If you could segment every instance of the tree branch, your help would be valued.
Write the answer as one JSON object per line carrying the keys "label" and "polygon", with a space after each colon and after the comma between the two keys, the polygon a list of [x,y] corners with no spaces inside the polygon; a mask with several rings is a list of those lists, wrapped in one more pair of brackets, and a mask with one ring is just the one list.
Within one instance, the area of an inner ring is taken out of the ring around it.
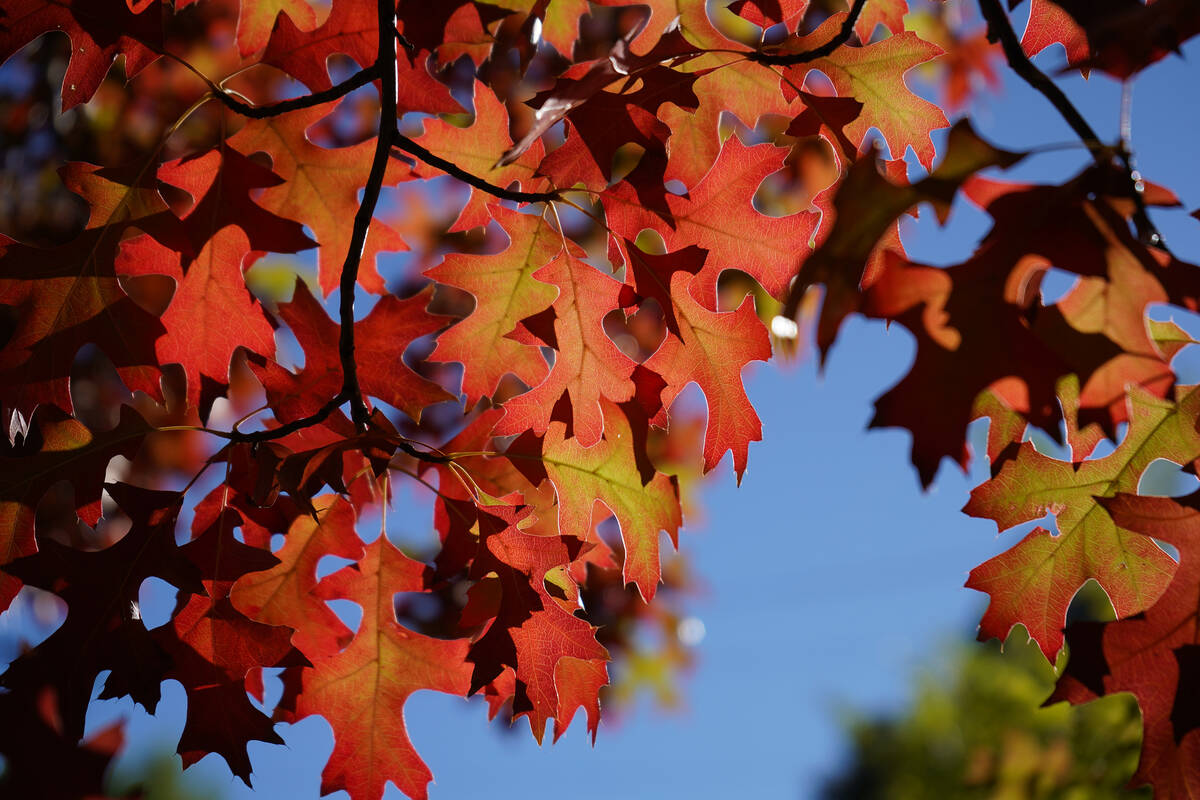
{"label": "tree branch", "polygon": [[1024,51],[1007,15],[998,0],[979,0],[980,9],[988,25],[988,40],[1000,43],[1009,66],[1033,88],[1043,95],[1056,109],[1089,150],[1097,164],[1103,167],[1111,165],[1114,154],[1120,159],[1128,182],[1128,193],[1135,205],[1133,218],[1140,242],[1166,249],[1162,236],[1149,218],[1141,188],[1141,182],[1134,174],[1128,152],[1119,152],[1103,144],[1094,130],[1065,94],[1053,81],[1034,65]]}
{"label": "tree branch", "polygon": [[[241,101],[216,85],[211,86],[214,96],[227,107],[248,118],[261,119],[277,116],[296,110],[307,108],[336,100],[376,79],[383,70],[379,61],[359,71],[345,80],[323,91],[266,105],[257,106]],[[389,42],[393,38],[389,34]]]}
{"label": "tree branch", "polygon": [[[398,150],[416,157],[422,161],[472,186],[499,198],[520,202],[546,202],[561,199],[559,191],[555,190],[547,192],[527,192],[510,190],[490,183],[484,179],[466,171],[452,162],[438,156],[411,139],[401,134],[397,134],[393,147]],[[394,153],[393,157],[401,158]]]}
{"label": "tree branch", "polygon": [[324,404],[318,411],[311,415],[279,426],[273,429],[250,432],[242,432],[235,429],[225,436],[231,441],[257,443],[282,438],[292,433],[317,424],[323,421],[347,399],[344,389]]}
{"label": "tree branch", "polygon": [[355,214],[350,242],[340,274],[339,338],[338,351],[343,374],[342,389],[313,415],[268,430],[245,433],[234,430],[229,437],[232,441],[258,442],[276,439],[321,422],[346,401],[350,403],[352,420],[360,433],[366,430],[369,416],[359,383],[355,355],[354,308],[358,273],[368,233],[386,173],[391,150],[398,133],[396,124],[397,102],[395,8],[393,0],[377,0],[378,22],[378,55],[374,64],[324,92],[268,106],[257,107],[244,104],[223,91],[216,94],[230,108],[253,118],[265,118],[332,100],[376,79],[381,82],[379,122],[376,146],[362,200]]}
{"label": "tree branch", "polygon": [[748,60],[764,64],[784,66],[810,62],[830,55],[837,49],[848,41],[867,0],[854,0],[848,15],[844,20],[838,33],[826,43],[816,48],[798,53],[790,54],[773,54],[757,52],[747,54]]}
{"label": "tree branch", "polygon": [[[249,118],[262,119],[329,102],[375,80],[381,82],[379,127],[376,146],[362,200],[355,214],[350,244],[340,274],[339,338],[338,351],[343,374],[343,385],[340,391],[312,415],[266,430],[245,433],[235,430],[227,436],[232,441],[254,443],[282,438],[294,432],[320,423],[345,402],[350,402],[352,420],[360,433],[366,429],[369,416],[359,383],[355,355],[354,305],[358,274],[368,232],[378,201],[390,158],[396,156],[394,150],[408,153],[472,186],[500,198],[521,202],[546,202],[560,198],[559,191],[529,192],[513,191],[493,184],[436,155],[397,131],[397,100],[396,43],[407,44],[396,30],[394,3],[389,0],[378,0],[378,56],[373,64],[325,91],[264,106],[256,106],[239,100],[216,85],[212,86],[214,96],[229,108]],[[399,448],[418,459],[435,463],[446,463],[449,459],[420,451],[401,441]]]}
{"label": "tree branch", "polygon": [[377,0],[378,55],[374,66],[381,84],[378,137],[370,171],[359,208],[355,216],[350,244],[341,270],[339,319],[340,323],[339,352],[343,373],[343,386],[341,394],[346,396],[351,405],[351,417],[359,431],[365,430],[369,416],[359,385],[355,358],[354,307],[357,278],[369,228],[379,197],[394,140],[397,136],[397,89],[395,19],[395,0]]}

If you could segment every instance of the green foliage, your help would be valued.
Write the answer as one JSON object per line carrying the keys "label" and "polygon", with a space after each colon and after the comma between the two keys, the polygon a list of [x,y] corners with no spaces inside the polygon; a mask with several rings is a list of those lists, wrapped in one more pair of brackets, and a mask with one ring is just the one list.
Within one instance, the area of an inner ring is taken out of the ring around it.
{"label": "green foliage", "polygon": [[140,800],[220,800],[227,796],[215,784],[197,781],[194,776],[185,782],[180,761],[173,752],[164,750],[146,755],[135,765],[115,770],[110,782],[113,796],[122,797],[137,792]]}
{"label": "green foliage", "polygon": [[855,753],[849,766],[824,787],[824,800],[918,800],[945,798],[1004,800],[1102,800],[1106,798],[1149,798],[1150,791],[1124,789],[1136,767],[1141,740],[1141,717],[1132,695],[1119,694],[1077,707],[1064,703],[1040,707],[1055,685],[1055,673],[1023,630],[1017,629],[1001,649],[998,642],[949,650],[943,663],[917,677],[911,708],[897,716],[855,717],[848,722]]}

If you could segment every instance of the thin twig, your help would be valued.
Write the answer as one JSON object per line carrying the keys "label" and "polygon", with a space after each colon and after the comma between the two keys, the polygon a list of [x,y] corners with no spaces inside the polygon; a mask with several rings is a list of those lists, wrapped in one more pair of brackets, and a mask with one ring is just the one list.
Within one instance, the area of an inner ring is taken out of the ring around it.
{"label": "thin twig", "polygon": [[[291,111],[307,108],[336,100],[374,80],[387,70],[381,68],[380,62],[376,62],[372,66],[362,69],[345,80],[322,91],[265,105],[255,105],[241,101],[218,85],[210,83],[213,95],[228,108],[248,118],[261,119],[278,116]],[[394,41],[389,35],[389,42]]]}
{"label": "thin twig", "polygon": [[[232,110],[248,118],[259,119],[274,117],[292,111],[333,101],[378,78],[386,80],[387,63],[382,57],[384,48],[382,33],[380,37],[381,59],[328,89],[308,95],[265,105],[255,105],[242,101],[200,73],[196,72],[209,85],[214,97]],[[474,187],[500,198],[521,202],[544,202],[559,199],[559,192],[521,192],[494,185],[431,152],[410,138],[395,131],[390,138],[388,146],[417,157],[426,163]],[[392,26],[387,48],[394,62],[396,42],[411,49],[412,45]],[[395,87],[394,72],[390,84]],[[387,127],[395,128],[394,123]]]}
{"label": "thin twig", "polygon": [[1046,97],[1091,152],[1096,163],[1103,168],[1111,165],[1114,155],[1121,161],[1128,183],[1128,193],[1135,206],[1133,219],[1141,243],[1166,249],[1162,236],[1149,218],[1142,192],[1143,185],[1132,166],[1130,155],[1122,149],[1116,150],[1100,143],[1098,135],[1061,89],[1033,63],[1025,53],[1006,13],[998,0],[979,0],[980,9],[988,25],[988,40],[1000,43],[1009,66],[1033,88]]}
{"label": "thin twig", "polygon": [[272,429],[251,432],[233,431],[228,433],[220,432],[212,432],[235,442],[246,442],[255,443],[282,438],[292,433],[323,422],[335,410],[347,400],[345,388],[327,402],[316,412],[310,416],[295,420]]}
{"label": "thin twig", "polygon": [[410,54],[415,54],[417,50],[415,46],[402,34],[397,27],[394,31],[397,42]]}
{"label": "thin twig", "polygon": [[400,439],[395,442],[401,450],[420,461],[437,464],[447,464],[453,461],[452,457],[418,449],[404,439]]}
{"label": "thin twig", "polygon": [[791,65],[811,62],[830,55],[848,41],[850,37],[866,3],[866,0],[855,0],[847,16],[843,21],[840,29],[834,37],[824,44],[810,50],[792,54],[782,54],[758,52],[747,54],[747,59],[759,63],[773,65]]}
{"label": "thin twig", "polygon": [[510,190],[490,183],[484,179],[466,171],[457,165],[436,155],[408,137],[398,133],[393,144],[396,150],[415,156],[424,162],[472,186],[499,198],[520,202],[545,202],[560,199],[559,190],[544,192],[527,192]]}

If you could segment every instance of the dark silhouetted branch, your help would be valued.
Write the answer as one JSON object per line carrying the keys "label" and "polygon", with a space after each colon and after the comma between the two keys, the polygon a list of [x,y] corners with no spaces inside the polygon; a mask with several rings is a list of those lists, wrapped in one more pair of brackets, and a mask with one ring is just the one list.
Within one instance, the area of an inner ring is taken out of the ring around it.
{"label": "dark silhouetted branch", "polygon": [[816,48],[798,53],[786,54],[777,54],[757,52],[747,54],[747,58],[752,61],[764,64],[785,66],[806,63],[828,56],[848,41],[866,3],[866,0],[855,0],[838,33],[826,43]]}
{"label": "dark silhouetted branch", "polygon": [[1110,165],[1114,156],[1120,160],[1128,179],[1128,193],[1135,205],[1134,222],[1141,243],[1166,248],[1163,238],[1149,218],[1141,189],[1141,182],[1134,172],[1130,156],[1124,149],[1117,150],[1102,143],[1094,130],[1066,95],[1048,76],[1035,66],[1024,51],[1006,13],[998,0],[979,0],[980,9],[988,25],[988,37],[990,41],[999,42],[1010,67],[1033,88],[1046,97],[1091,152],[1098,165],[1105,166]]}
{"label": "dark silhouetted branch", "polygon": [[[422,161],[472,186],[499,198],[520,202],[547,202],[560,199],[560,193],[556,190],[545,192],[527,192],[511,190],[490,183],[484,179],[464,170],[452,162],[438,156],[406,136],[398,135],[393,146],[398,150],[416,157]],[[399,159],[403,156],[393,155]]]}
{"label": "dark silhouetted branch", "polygon": [[323,91],[266,105],[255,105],[244,102],[218,87],[213,88],[213,95],[227,107],[248,118],[261,119],[277,116],[296,110],[307,108],[336,100],[376,79],[382,71],[378,62],[361,70],[345,80]]}

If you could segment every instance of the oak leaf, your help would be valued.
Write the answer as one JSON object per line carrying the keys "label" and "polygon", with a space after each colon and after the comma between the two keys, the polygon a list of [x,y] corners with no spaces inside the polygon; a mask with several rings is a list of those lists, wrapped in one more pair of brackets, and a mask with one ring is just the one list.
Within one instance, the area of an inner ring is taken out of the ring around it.
{"label": "oak leaf", "polygon": [[19,50],[43,34],[53,31],[65,32],[71,40],[70,55],[62,81],[62,110],[66,111],[91,99],[118,55],[125,56],[125,75],[130,79],[156,59],[163,42],[161,19],[163,11],[160,2],[140,3],[138,9],[132,9],[125,0],[66,0],[48,4],[37,0],[14,0],[6,5],[0,26],[0,63],[5,62]]}
{"label": "oak leaf", "polygon": [[178,252],[163,247],[147,235],[123,245],[119,263],[125,274],[161,274],[173,278],[177,285],[168,307],[159,319],[166,332],[154,342],[156,358],[160,364],[176,363],[182,367],[187,383],[187,402],[189,407],[198,408],[204,420],[214,400],[226,393],[229,383],[230,360],[240,346],[255,354],[272,354],[275,347],[274,330],[261,305],[247,289],[243,272],[256,260],[242,227],[229,226],[213,233],[184,272]]}
{"label": "oak leaf", "polygon": [[591,670],[602,669],[609,653],[595,640],[595,627],[574,614],[574,582],[563,569],[581,553],[584,543],[570,535],[537,536],[521,531],[517,524],[524,512],[512,506],[502,505],[481,509],[478,520],[479,548],[469,573],[478,586],[492,582],[486,601],[478,593],[472,598],[481,608],[463,610],[490,622],[485,632],[472,642],[467,657],[474,666],[470,679],[472,693],[500,676],[506,667],[515,671],[514,717],[527,716],[535,739],[541,742],[548,719],[553,716],[565,729],[566,721],[556,715],[574,710],[573,701],[596,702],[580,695],[584,688],[600,688],[596,683],[587,681],[568,686],[562,703],[556,681],[557,670],[563,659],[570,658],[588,662]]}
{"label": "oak leaf", "polygon": [[910,12],[907,0],[872,0],[864,5],[855,24],[855,32],[861,42],[865,44],[869,42],[879,26],[882,25],[890,35],[898,35],[905,32],[904,16]]}
{"label": "oak leaf", "polygon": [[309,663],[291,648],[292,628],[265,625],[248,619],[230,604],[229,590],[242,575],[271,569],[280,561],[266,550],[237,541],[232,531],[243,523],[239,513],[227,507],[181,551],[198,568],[207,595],[192,595],[180,602],[170,622],[150,632],[154,639],[170,657],[173,664],[165,676],[179,681],[188,695],[188,713],[178,747],[185,768],[211,752],[219,752],[236,775],[249,785],[251,766],[246,747],[251,739],[279,744],[283,741],[273,730],[272,720],[250,704],[246,695],[248,674],[256,669]]}
{"label": "oak leaf", "polygon": [[[546,181],[535,173],[544,151],[540,141],[517,159],[501,164],[501,157],[511,148],[512,140],[509,131],[509,116],[505,107],[485,84],[476,80],[474,87],[474,121],[469,127],[461,128],[440,119],[425,119],[423,134],[415,140],[436,155],[453,163],[466,171],[502,188],[516,182],[523,191],[541,191],[546,188]],[[489,195],[472,186],[468,201],[452,226],[451,231],[463,230],[487,224]],[[421,162],[416,169],[417,176],[428,178],[442,174],[440,170]]]}
{"label": "oak leaf", "polygon": [[[313,231],[320,246],[318,265],[320,286],[326,295],[337,286],[352,236],[351,221],[357,212],[359,191],[366,185],[375,145],[369,141],[343,148],[325,148],[313,143],[305,131],[335,109],[335,105],[325,104],[251,122],[227,140],[230,146],[247,156],[263,151],[271,157],[273,171],[285,181],[279,185],[268,187],[257,200],[258,205],[279,216],[305,224]],[[374,265],[377,252],[408,249],[394,229],[377,219],[371,222],[361,260],[359,283],[370,292],[383,294],[387,286]],[[383,185],[394,185],[408,176],[408,170],[398,160],[390,159]]]}
{"label": "oak leaf", "polygon": [[[941,109],[911,92],[905,84],[904,76],[907,71],[940,55],[941,49],[909,32],[903,32],[863,47],[840,47],[830,55],[806,64],[787,67],[784,75],[791,79],[787,87],[800,87],[810,69],[818,69],[830,79],[839,95],[853,97],[864,105],[862,115],[846,128],[847,135],[860,144],[871,127],[877,127],[887,143],[894,159],[902,158],[907,148],[912,147],[920,163],[931,169],[935,152],[930,133],[949,124]],[[833,14],[812,34],[785,42],[782,53],[803,52],[828,42],[840,27],[845,14]]]}
{"label": "oak leaf", "polygon": [[0,304],[23,309],[15,327],[0,351],[0,405],[28,415],[38,403],[51,403],[68,412],[73,409],[69,388],[70,365],[82,347],[95,344],[111,359],[126,387],[159,398],[159,366],[153,342],[166,331],[158,318],[132,300],[120,285],[114,266],[122,235],[134,229],[152,234],[157,240],[185,248],[178,219],[171,213],[152,182],[141,175],[76,163],[62,168],[63,182],[92,205],[87,227],[69,243],[44,249],[9,241],[0,244]]}
{"label": "oak leaf", "polygon": [[534,332],[524,325],[513,338],[526,344],[555,347],[555,361],[546,378],[530,390],[507,401],[504,405],[506,413],[494,428],[497,435],[518,434],[526,430],[544,434],[553,419],[566,418],[568,436],[578,438],[582,446],[589,447],[599,441],[604,429],[602,398],[619,403],[632,398],[635,386],[630,379],[636,364],[617,347],[604,331],[603,318],[607,311],[618,306],[622,287],[620,282],[578,258],[562,253],[533,274],[534,279],[558,288],[558,296],[551,307],[552,330]]}
{"label": "oak leaf", "polygon": [[233,606],[247,617],[267,625],[286,626],[295,630],[291,643],[311,660],[339,651],[354,635],[323,601],[312,592],[318,584],[316,572],[319,561],[328,554],[357,561],[363,551],[363,545],[354,528],[356,515],[348,502],[335,496],[324,496],[315,500],[316,517],[299,516],[287,532],[283,547],[274,555],[280,562],[270,569],[246,573],[234,583],[229,594]]}
{"label": "oak leaf", "polygon": [[[692,277],[677,271],[670,281],[671,300],[680,328],[679,335],[669,334],[654,354],[645,362],[644,367],[661,375],[667,381],[662,396],[662,405],[667,408],[689,383],[696,382],[704,393],[709,408],[704,444],[704,471],[712,471],[727,451],[732,451],[734,472],[740,482],[746,468],[749,442],[761,440],[761,424],[746,394],[741,375],[743,367],[752,360],[767,361],[772,353],[767,331],[755,312],[753,299],[747,296],[734,312],[717,313],[703,306],[691,292]],[[665,412],[655,421],[665,423]]]}
{"label": "oak leaf", "polygon": [[[116,454],[132,458],[152,429],[130,406],[122,406],[119,424],[108,432],[95,432],[54,406],[44,405],[37,408],[30,419],[27,431],[12,444],[6,437],[0,440],[0,554],[0,568],[18,558],[31,556],[36,552],[34,514],[40,500],[53,485],[68,475],[72,480],[75,512],[85,524],[95,526],[101,517],[101,494],[108,464]],[[9,572],[0,574],[0,609],[6,609],[21,586],[20,581]]]}
{"label": "oak leaf", "polygon": [[1069,13],[1053,0],[1030,0],[1030,18],[1021,40],[1022,49],[1030,56],[1034,56],[1056,43],[1064,47],[1068,64],[1078,64],[1086,60],[1090,53],[1090,46],[1085,32]]}
{"label": "oak leaf", "polygon": [[407,736],[402,707],[413,692],[427,689],[465,696],[470,681],[466,639],[440,640],[421,635],[402,627],[396,619],[394,597],[399,592],[424,590],[425,566],[405,556],[382,535],[366,548],[359,560],[322,580],[317,589],[316,602],[332,599],[352,600],[362,608],[362,622],[346,649],[315,659],[313,669],[305,670],[295,716],[322,714],[334,729],[334,750],[322,774],[322,795],[345,789],[353,800],[380,800],[388,780],[396,784],[408,797],[423,800],[432,774],[421,760]]}
{"label": "oak leaf", "polygon": [[255,2],[244,2],[240,4],[236,36],[240,53],[244,57],[252,55],[267,46],[271,31],[278,16],[285,15],[294,24],[298,24],[302,30],[312,30],[317,24],[316,12],[308,0],[259,0]]}
{"label": "oak leaf", "polygon": [[104,488],[132,520],[131,528],[119,541],[102,550],[87,552],[46,538],[38,542],[38,552],[6,564],[3,570],[28,585],[58,594],[67,604],[66,620],[50,637],[12,663],[0,678],[0,686],[31,696],[50,686],[59,701],[64,736],[77,741],[83,734],[85,714],[97,675],[110,669],[100,698],[129,695],[152,712],[160,697],[159,685],[171,662],[145,628],[138,609],[138,594],[144,580],[153,576],[170,582],[183,593],[204,594],[198,571],[175,544],[175,526],[184,495],[110,483]]}
{"label": "oak leaf", "polygon": [[[403,360],[403,355],[413,341],[442,327],[444,319],[424,311],[432,292],[427,289],[403,301],[391,294],[380,299],[365,318],[355,323],[357,345],[355,354],[362,391],[401,410],[419,422],[424,407],[453,398],[444,389],[413,371]],[[342,389],[343,375],[339,352],[339,328],[302,281],[296,281],[292,301],[279,304],[279,314],[305,351],[305,365],[299,373],[293,373],[272,360],[256,357],[251,359],[251,367],[262,382],[277,419],[284,423],[311,415]]]}
{"label": "oak leaf", "polygon": [[[281,217],[266,210],[253,199],[252,195],[259,190],[282,185],[284,180],[265,167],[222,143],[219,147],[201,153],[167,162],[158,167],[157,176],[160,181],[184,190],[192,197],[193,205],[181,216],[190,247],[184,257],[194,257],[214,234],[233,224],[241,229],[253,250],[281,253],[293,253],[315,246],[299,222]],[[138,274],[127,269],[119,269],[120,274]]]}
{"label": "oak leaf", "polygon": [[554,485],[558,500],[558,528],[562,535],[586,541],[592,528],[594,504],[600,501],[618,519],[625,548],[623,576],[626,583],[634,583],[647,601],[654,597],[660,577],[659,536],[663,529],[677,545],[678,530],[682,522],[678,502],[678,487],[673,478],[657,472],[644,481],[637,462],[635,432],[623,411],[612,403],[603,402],[604,438],[592,447],[586,447],[577,439],[567,438],[563,423],[552,423],[545,437],[540,440],[527,434],[517,439],[507,451],[508,457],[535,486],[545,477]]}
{"label": "oak leaf", "polygon": [[1141,758],[1130,784],[1151,783],[1157,797],[1192,797],[1200,786],[1196,766],[1200,751],[1200,720],[1194,690],[1200,664],[1200,639],[1197,635],[1200,600],[1200,568],[1196,550],[1200,545],[1200,519],[1194,494],[1181,500],[1122,493],[1099,500],[1116,524],[1148,539],[1152,536],[1178,549],[1180,562],[1170,583],[1156,603],[1141,614],[1109,623],[1075,623],[1066,631],[1071,656],[1048,703],[1064,700],[1078,703],[1118,692],[1132,692],[1139,702],[1144,731]]}
{"label": "oak leaf", "polygon": [[1022,445],[1016,458],[1006,463],[998,475],[975,489],[963,511],[972,516],[994,519],[1001,531],[1051,513],[1055,517],[1057,534],[1038,526],[1008,551],[973,569],[966,586],[988,593],[992,599],[980,625],[980,638],[1006,637],[1013,624],[1022,623],[1051,661],[1061,647],[1067,608],[1076,591],[1090,577],[1100,582],[1121,618],[1149,609],[1165,588],[1175,568],[1171,558],[1146,537],[1118,528],[1096,499],[1135,491],[1146,468],[1158,457],[1185,464],[1200,456],[1200,438],[1193,421],[1200,405],[1200,392],[1181,390],[1174,404],[1132,387],[1130,394],[1130,426],[1125,438],[1112,454],[1097,460],[1058,461],[1038,453],[1029,442]]}
{"label": "oak leaf", "polygon": [[714,166],[686,196],[667,195],[666,201],[674,223],[670,224],[639,202],[635,188],[624,180],[601,195],[610,229],[631,241],[645,228],[659,232],[669,253],[694,245],[708,251],[708,260],[695,279],[693,293],[708,308],[716,308],[716,282],[722,270],[737,269],[747,272],[774,297],[784,294],[797,265],[796,242],[806,246],[816,227],[817,214],[801,212],[784,217],[769,217],[754,209],[749,200],[764,179],[782,167],[787,150],[767,144],[747,146],[735,135],[727,139]]}
{"label": "oak leaf", "polygon": [[476,301],[471,313],[440,336],[429,360],[439,362],[457,361],[463,364],[462,389],[466,396],[466,407],[472,407],[481,397],[493,395],[504,375],[510,373],[530,386],[538,385],[548,373],[548,365],[537,347],[510,337],[520,321],[545,311],[555,300],[554,288],[532,275],[562,252],[563,235],[539,216],[519,213],[493,204],[489,213],[509,238],[509,245],[501,252],[489,255],[448,254],[442,263],[426,271],[426,276],[440,283],[470,292]]}

